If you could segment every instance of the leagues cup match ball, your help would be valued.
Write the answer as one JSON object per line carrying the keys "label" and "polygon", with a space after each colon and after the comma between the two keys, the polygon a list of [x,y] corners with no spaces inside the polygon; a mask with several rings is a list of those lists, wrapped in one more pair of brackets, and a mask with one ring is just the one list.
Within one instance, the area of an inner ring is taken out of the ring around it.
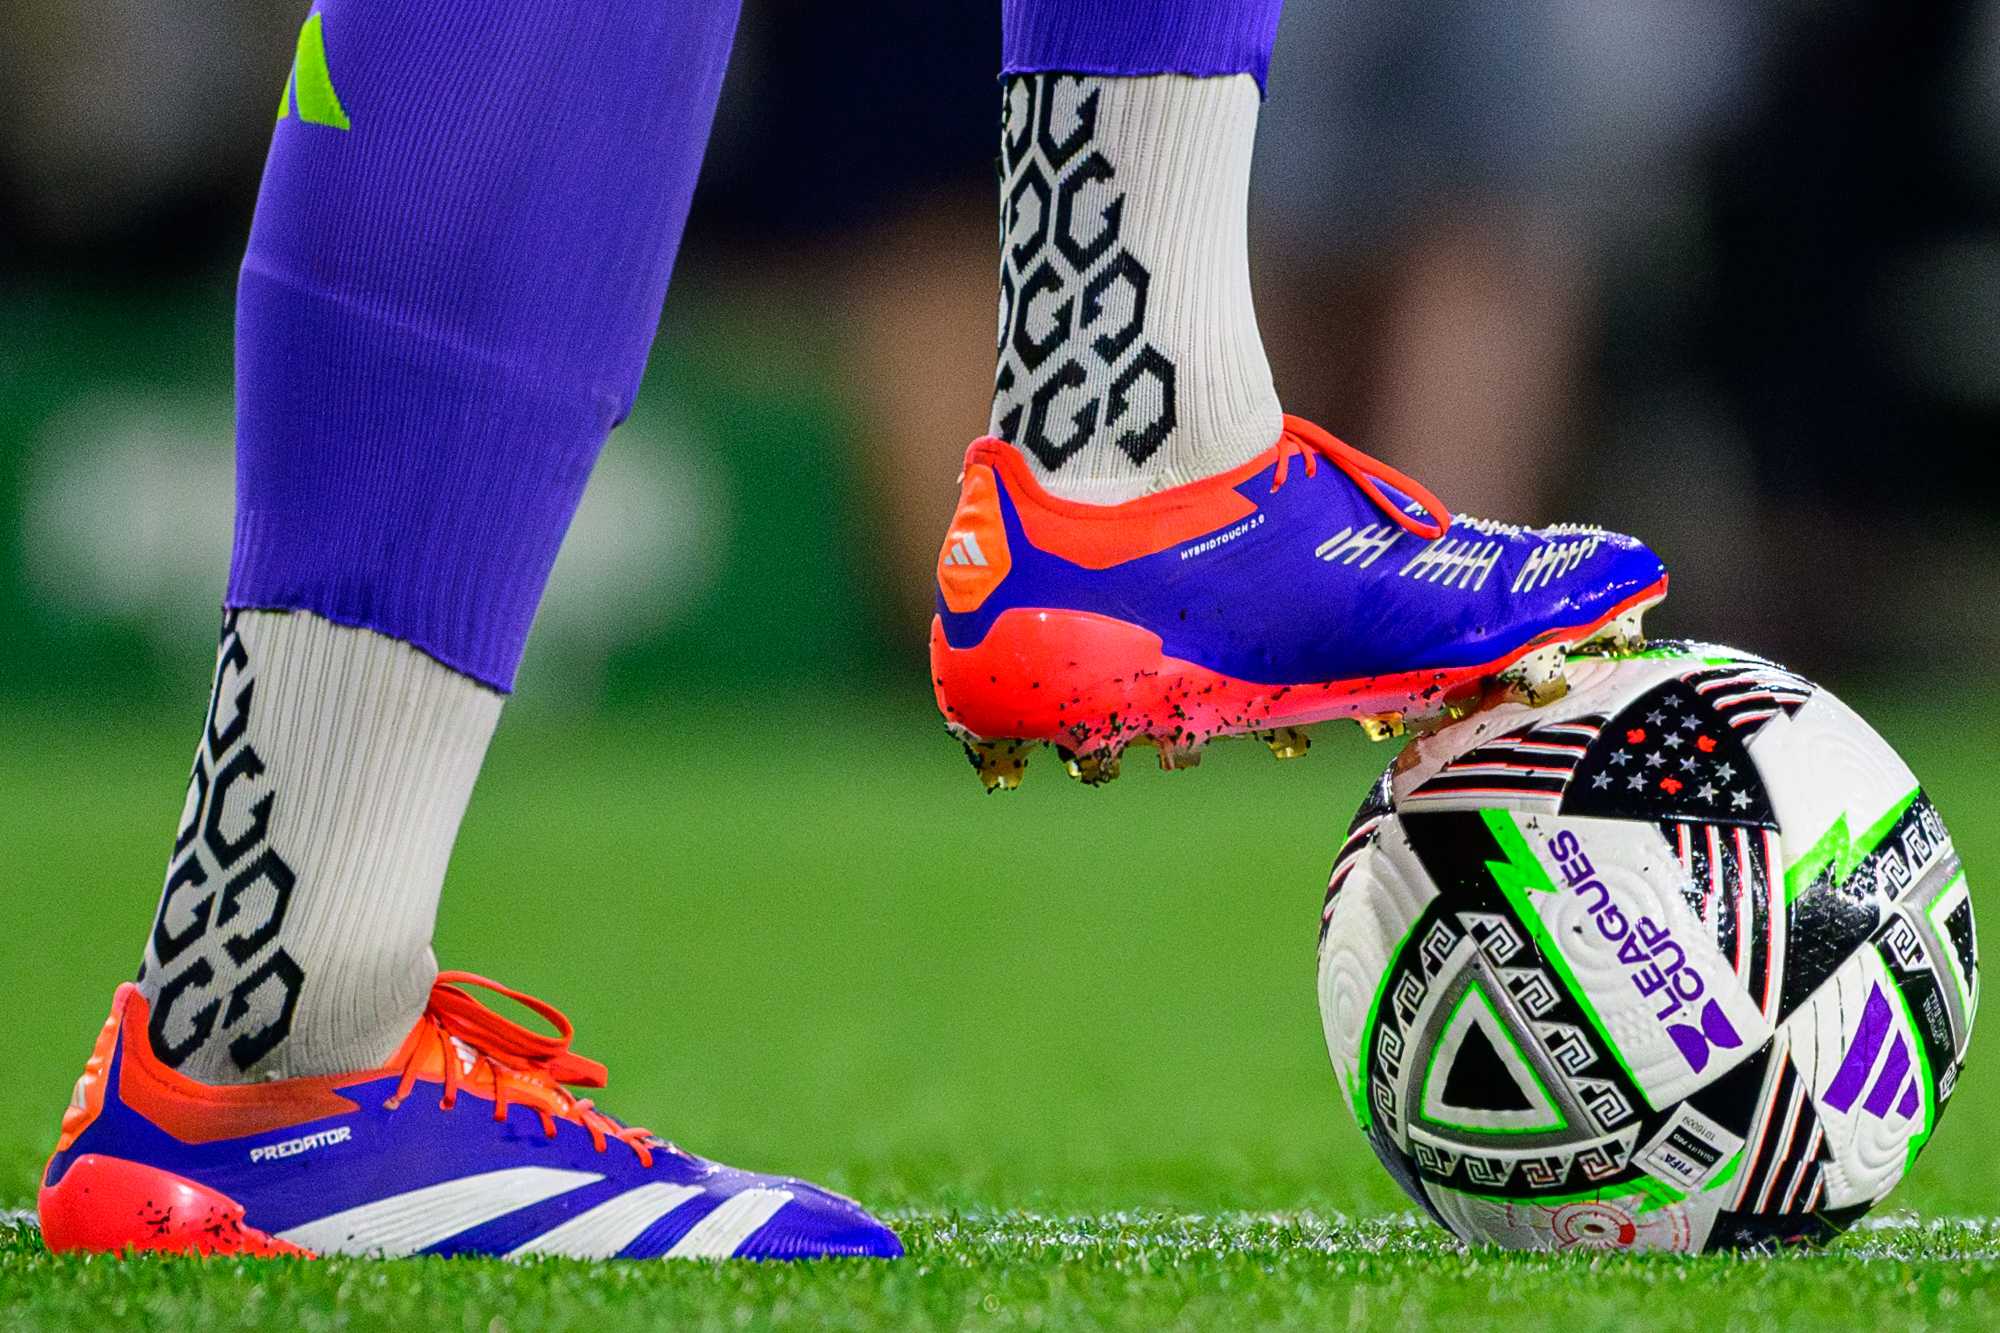
{"label": "leagues cup match ball", "polygon": [[1763,659],[1716,645],[1670,644],[1627,656],[1572,659],[1568,695],[1541,709],[1510,703],[1483,709],[1407,746],[1364,803],[1333,866],[1321,928],[1317,985],[1326,1038],[1343,1096],[1379,1158],[1411,1198],[1464,1241],[1520,1248],[1604,1247],[1692,1252],[1820,1241],[1841,1231],[1895,1188],[1929,1137],[1961,1071],[1978,1002],[1977,952],[1966,878],[1944,823],[1908,767],[1878,734],[1829,692]]}

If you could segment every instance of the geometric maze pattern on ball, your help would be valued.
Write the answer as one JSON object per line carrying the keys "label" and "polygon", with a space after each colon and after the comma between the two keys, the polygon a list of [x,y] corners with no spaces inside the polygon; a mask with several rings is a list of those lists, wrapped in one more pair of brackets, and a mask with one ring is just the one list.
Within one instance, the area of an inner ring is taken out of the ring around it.
{"label": "geometric maze pattern on ball", "polygon": [[1978,998],[1977,951],[1966,879],[1943,822],[1895,751],[1832,694],[1765,660],[1714,645],[1666,644],[1635,655],[1571,660],[1569,695],[1546,708],[1501,703],[1412,742],[1370,792],[1336,857],[1321,922],[1319,990],[1327,1043],[1347,1103],[1381,1161],[1410,1196],[1463,1240],[1535,1248],[1590,1246],[1697,1251],[1825,1240],[1893,1190],[1930,1135],[1962,1069]]}

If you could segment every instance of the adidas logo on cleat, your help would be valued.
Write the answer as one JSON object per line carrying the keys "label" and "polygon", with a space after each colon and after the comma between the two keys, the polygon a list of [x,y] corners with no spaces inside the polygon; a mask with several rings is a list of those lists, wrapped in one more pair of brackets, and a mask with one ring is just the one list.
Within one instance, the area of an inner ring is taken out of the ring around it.
{"label": "adidas logo on cleat", "polygon": [[986,567],[990,564],[978,543],[976,536],[970,532],[966,532],[959,538],[951,542],[946,554],[944,563],[951,565],[961,565]]}
{"label": "adidas logo on cleat", "polygon": [[1010,573],[1012,562],[993,470],[982,463],[967,466],[960,502],[937,558],[936,575],[940,595],[947,609],[962,614],[976,610]]}

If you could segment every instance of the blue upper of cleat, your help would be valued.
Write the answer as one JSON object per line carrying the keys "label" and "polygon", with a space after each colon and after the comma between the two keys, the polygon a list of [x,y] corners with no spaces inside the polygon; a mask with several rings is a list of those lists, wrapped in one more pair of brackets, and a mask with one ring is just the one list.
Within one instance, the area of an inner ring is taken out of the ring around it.
{"label": "blue upper of cleat", "polygon": [[1106,617],[1157,634],[1165,655],[1237,680],[1282,685],[1344,681],[1487,665],[1544,640],[1574,641],[1624,610],[1656,600],[1665,590],[1665,568],[1651,550],[1633,538],[1580,525],[1530,529],[1462,517],[1443,525],[1440,505],[1421,486],[1294,417],[1275,449],[1229,474],[1119,505],[1086,507],[1047,495],[1013,447],[996,440],[977,441],[967,455],[965,496],[940,556],[938,614],[944,643],[952,650],[976,647],[1008,611],[1060,610]]}

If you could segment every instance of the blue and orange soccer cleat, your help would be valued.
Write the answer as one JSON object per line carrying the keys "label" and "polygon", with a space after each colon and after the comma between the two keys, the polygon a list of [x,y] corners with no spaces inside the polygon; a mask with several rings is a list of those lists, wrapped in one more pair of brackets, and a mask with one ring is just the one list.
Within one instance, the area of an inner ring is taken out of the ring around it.
{"label": "blue and orange soccer cleat", "polygon": [[1529,529],[1463,517],[1453,521],[1426,488],[1305,421],[1289,416],[1276,446],[1230,473],[1112,506],[1069,503],[1042,490],[1019,451],[998,439],[977,440],[966,453],[961,499],[940,552],[930,653],[937,704],[989,790],[1016,786],[1035,743],[1055,745],[1072,775],[1092,784],[1116,777],[1122,752],[1135,742],[1155,745],[1164,768],[1191,767],[1215,737],[1257,733],[1283,758],[1304,753],[1308,724],[1351,717],[1378,739],[1462,710],[1497,688],[1540,703],[1561,696],[1568,652],[1630,648],[1640,641],[1641,615],[1665,596],[1668,579],[1659,558],[1637,540],[1586,526]]}
{"label": "blue and orange soccer cleat", "polygon": [[[466,973],[444,973],[433,988],[427,1010],[388,1065],[360,1074],[221,1087],[198,1084],[160,1063],[147,1040],[147,1003],[134,985],[121,986],[67,1113],[38,1198],[42,1234],[51,1250],[188,1252],[312,1256],[330,1254],[801,1259],[828,1256],[899,1256],[897,1237],[851,1201],[806,1183],[719,1167],[597,1110],[562,1085],[603,1086],[604,1067],[570,1052],[570,1023],[551,1006]],[[463,987],[480,985],[524,1003],[555,1026],[555,1037],[529,1031],[482,1006]]]}

